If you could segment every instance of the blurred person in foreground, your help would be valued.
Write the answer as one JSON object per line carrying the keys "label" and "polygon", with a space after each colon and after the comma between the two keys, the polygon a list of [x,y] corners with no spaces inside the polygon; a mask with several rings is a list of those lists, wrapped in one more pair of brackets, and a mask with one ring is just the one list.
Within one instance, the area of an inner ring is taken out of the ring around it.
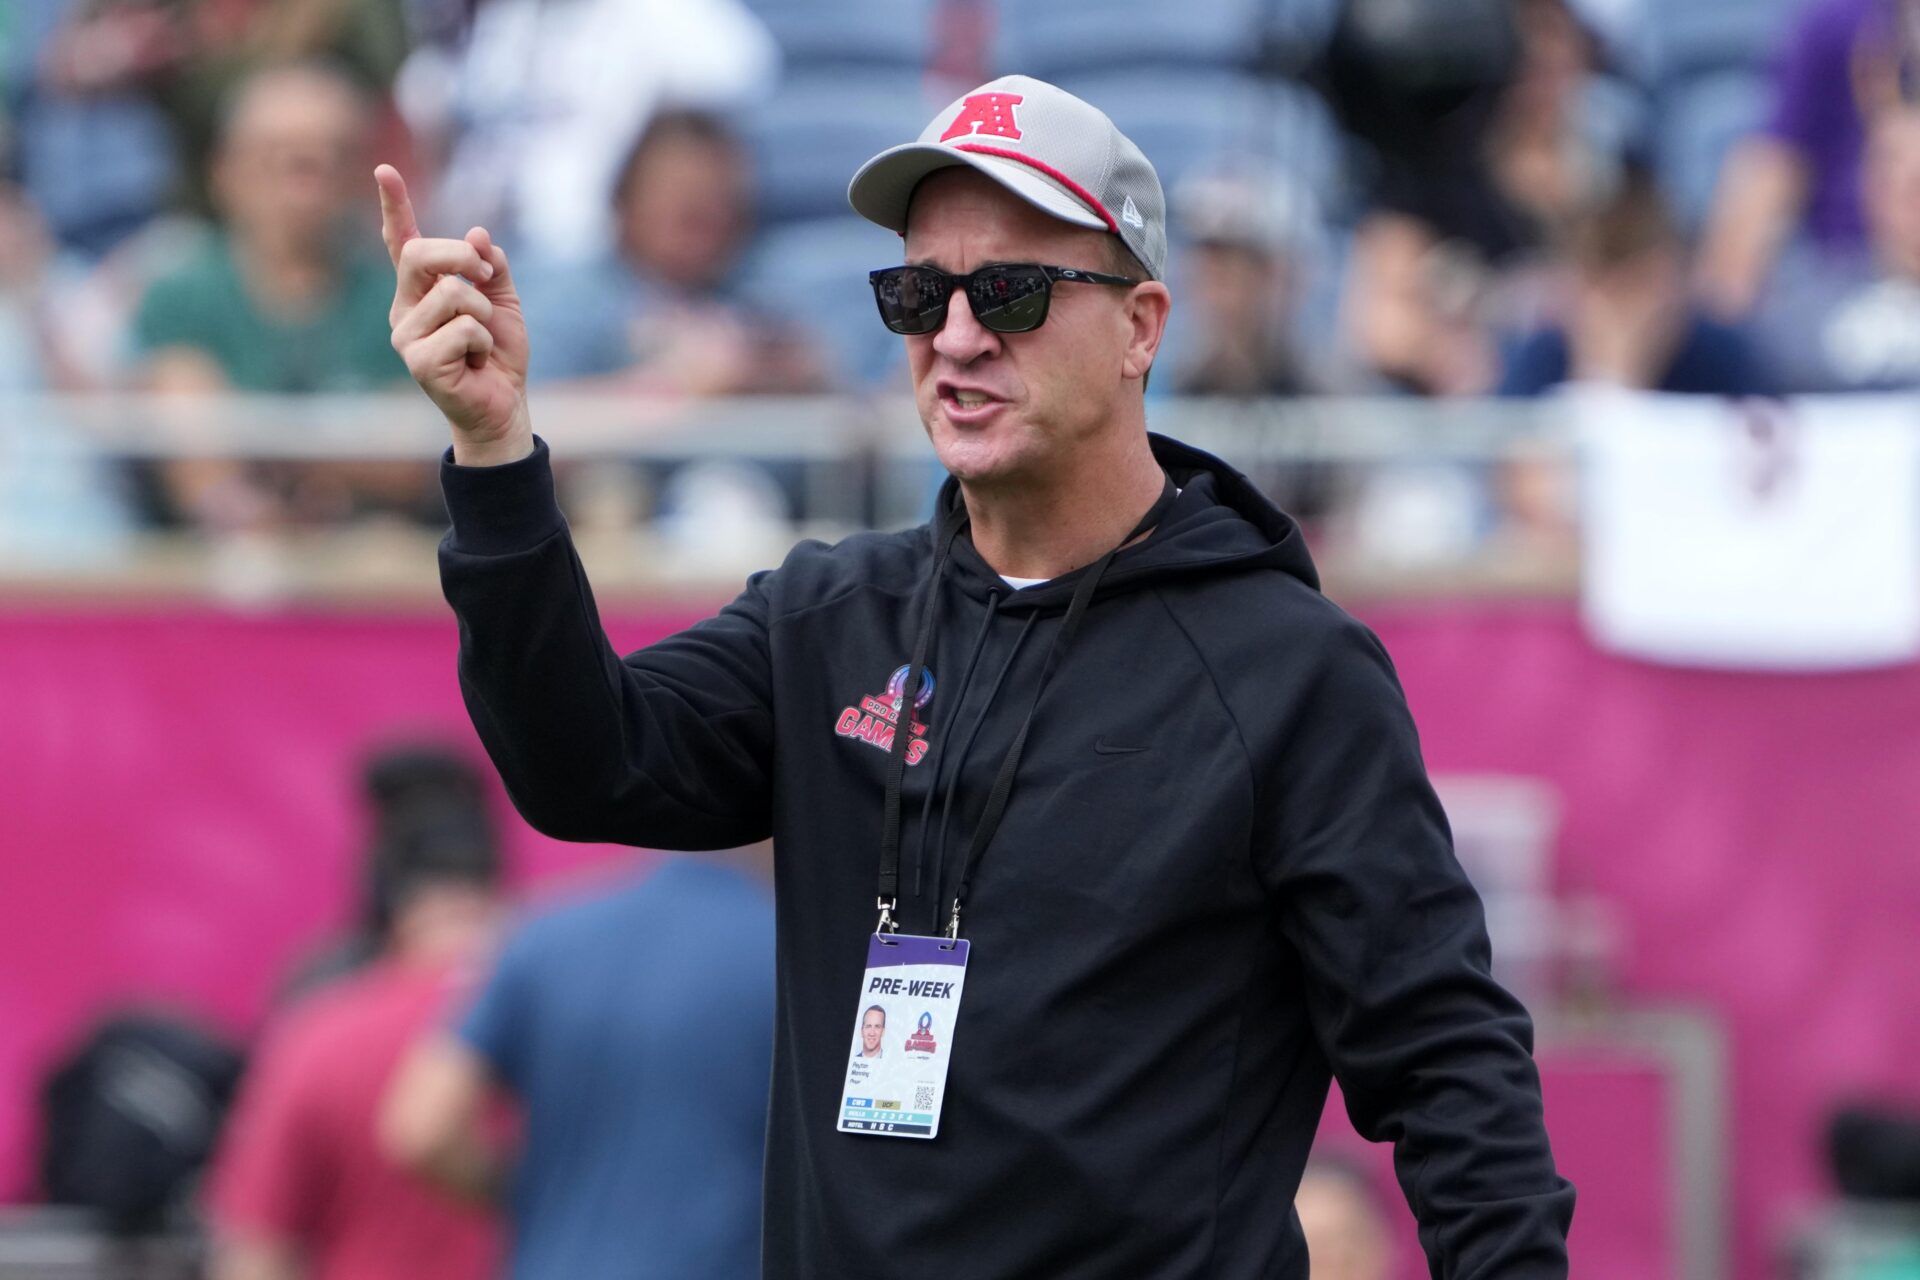
{"label": "blurred person in foreground", "polygon": [[[476,1000],[450,1029],[434,1033],[412,1052],[383,1108],[381,1135],[387,1152],[448,1191],[482,1203],[505,1199],[514,1280],[566,1280],[664,1276],[682,1280],[733,1280],[758,1274],[760,1199],[774,997],[772,904],[764,879],[764,851],[746,851],[729,864],[708,859],[670,859],[632,882],[546,907],[515,930]],[[487,1100],[497,1088],[518,1102],[524,1129],[517,1144],[500,1144],[487,1123]]]}
{"label": "blurred person in foreground", "polygon": [[1774,68],[1773,101],[1765,127],[1733,149],[1723,166],[1698,264],[1697,286],[1708,305],[1724,318],[1744,318],[1760,303],[1786,250],[1801,238],[1812,253],[1811,271],[1856,256],[1867,235],[1860,183],[1866,137],[1881,116],[1914,99],[1920,72],[1920,0],[1807,0],[1782,40]]}
{"label": "blurred person in foreground", "polygon": [[[406,376],[404,366],[381,336],[389,286],[386,272],[351,236],[355,207],[350,191],[370,122],[367,100],[347,77],[319,65],[299,64],[262,70],[237,85],[223,112],[210,178],[223,223],[187,262],[150,284],[135,315],[136,385],[157,392],[181,394],[359,392],[394,386]],[[425,473],[413,465],[332,463],[253,465],[223,458],[174,461],[162,467],[163,503],[171,517],[218,528],[338,519],[365,507],[410,510],[431,504]]]}
{"label": "blurred person in foreground", "polygon": [[494,1274],[501,1248],[492,1211],[458,1202],[416,1178],[381,1150],[376,1138],[379,1107],[405,1049],[447,1014],[497,933],[501,861],[489,831],[465,805],[416,808],[385,834],[377,858],[393,910],[387,946],[378,961],[305,1000],[271,1026],[250,1066],[221,1144],[207,1203],[214,1245],[211,1280],[484,1280]]}
{"label": "blurred person in foreground", "polygon": [[1757,317],[1770,354],[1791,390],[1805,392],[1892,391],[1920,388],[1920,106],[1903,106],[1877,120],[1870,137],[1862,179],[1868,250],[1850,263],[1829,262],[1827,268],[1770,294]]}
{"label": "blurred person in foreground", "polygon": [[1507,396],[1538,396],[1566,382],[1597,382],[1631,389],[1724,396],[1765,395],[1774,390],[1752,341],[1741,331],[1707,317],[1689,298],[1686,246],[1652,177],[1636,171],[1606,200],[1575,223],[1567,238],[1570,282],[1563,316],[1519,340],[1510,351],[1498,391]]}
{"label": "blurred person in foreground", "polygon": [[1391,1255],[1387,1232],[1388,1225],[1381,1201],[1364,1170],[1345,1161],[1317,1156],[1308,1162],[1293,1203],[1308,1245],[1312,1280],[1388,1280]]}
{"label": "blurred person in foreground", "polygon": [[[903,261],[869,273],[879,322],[903,338],[923,427],[948,476],[932,519],[914,529],[800,543],[716,615],[623,658],[610,646],[552,486],[551,449],[533,430],[525,388],[528,335],[506,254],[481,227],[458,239],[423,237],[398,171],[375,170],[396,280],[393,343],[450,425],[441,478],[454,528],[440,550],[443,587],[461,622],[460,676],[470,715],[524,817],[558,838],[702,849],[772,838],[776,855],[779,979],[761,1263],[767,1278],[939,1275],[1300,1280],[1308,1261],[1289,1203],[1336,1073],[1358,1132],[1394,1144],[1403,1185],[1435,1273],[1564,1280],[1575,1191],[1554,1169],[1525,1009],[1492,978],[1483,908],[1453,853],[1404,698],[1377,638],[1325,599],[1298,528],[1225,461],[1146,430],[1145,384],[1169,317],[1164,191],[1150,161],[1094,106],[1033,77],[1005,76],[964,95],[852,175],[854,211],[903,237]],[[892,1064],[908,1059],[912,1092],[866,1094],[852,1045],[861,1010],[893,990],[915,1021]],[[716,922],[680,916],[651,930],[689,950]],[[681,1034],[673,1062],[709,1053],[705,1036]],[[664,965],[644,977],[685,993],[684,972]]]}
{"label": "blurred person in foreground", "polygon": [[395,882],[396,871],[404,873],[388,852],[398,833],[408,830],[420,812],[461,811],[471,825],[473,840],[493,849],[500,845],[484,779],[461,752],[433,740],[393,742],[367,754],[360,766],[361,799],[368,833],[354,918],[347,930],[301,958],[278,993],[276,1004],[285,1007],[372,964],[392,949],[396,924],[396,893],[405,886]]}
{"label": "blurred person in foreground", "polygon": [[530,325],[544,337],[533,353],[530,377],[544,382],[567,381],[573,388],[694,395],[822,390],[821,362],[797,332],[747,308],[730,283],[753,223],[750,162],[740,141],[717,115],[671,110],[655,116],[625,158],[613,190],[615,247],[603,256],[577,263],[529,264],[521,272]]}

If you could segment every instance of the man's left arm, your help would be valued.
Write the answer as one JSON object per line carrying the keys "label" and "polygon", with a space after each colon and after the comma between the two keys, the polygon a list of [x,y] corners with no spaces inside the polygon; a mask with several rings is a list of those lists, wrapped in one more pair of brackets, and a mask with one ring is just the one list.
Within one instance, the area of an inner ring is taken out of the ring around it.
{"label": "man's left arm", "polygon": [[1270,830],[1258,856],[1286,935],[1304,962],[1310,1015],[1358,1131],[1369,1140],[1394,1143],[1396,1169],[1436,1280],[1562,1280],[1567,1274],[1566,1236],[1574,1201],[1573,1186],[1557,1175],[1549,1147],[1527,1011],[1491,977],[1489,943],[1480,901],[1454,856],[1445,817],[1427,779],[1410,713],[1385,652],[1367,629],[1343,617],[1308,662],[1312,668],[1263,783]]}

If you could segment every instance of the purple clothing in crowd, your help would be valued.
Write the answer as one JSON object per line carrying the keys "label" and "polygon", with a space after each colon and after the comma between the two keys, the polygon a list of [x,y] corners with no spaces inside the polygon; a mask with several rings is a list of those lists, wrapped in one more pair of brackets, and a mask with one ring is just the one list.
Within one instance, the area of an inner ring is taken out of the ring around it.
{"label": "purple clothing in crowd", "polygon": [[1765,132],[1799,150],[1811,169],[1805,227],[1812,240],[1823,248],[1850,248],[1862,243],[1865,235],[1859,187],[1865,131],[1854,89],[1854,59],[1869,40],[1879,49],[1892,49],[1894,0],[1815,0],[1796,17],[1774,69],[1774,101]]}

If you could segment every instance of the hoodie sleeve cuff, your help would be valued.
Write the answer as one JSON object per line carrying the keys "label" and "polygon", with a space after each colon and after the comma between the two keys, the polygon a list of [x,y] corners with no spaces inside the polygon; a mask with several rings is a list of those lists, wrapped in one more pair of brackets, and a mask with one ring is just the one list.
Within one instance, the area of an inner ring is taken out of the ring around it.
{"label": "hoodie sleeve cuff", "polygon": [[496,466],[476,467],[455,464],[451,447],[442,457],[440,472],[441,487],[452,526],[450,547],[463,553],[482,556],[506,555],[533,548],[566,526],[555,495],[548,445],[536,435],[533,452],[525,458]]}

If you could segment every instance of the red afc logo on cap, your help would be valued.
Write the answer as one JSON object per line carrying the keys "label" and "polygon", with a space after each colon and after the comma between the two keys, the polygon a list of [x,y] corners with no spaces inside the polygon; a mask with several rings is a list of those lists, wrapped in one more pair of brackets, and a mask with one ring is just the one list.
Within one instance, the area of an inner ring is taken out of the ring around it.
{"label": "red afc logo on cap", "polygon": [[1015,119],[1014,106],[1024,101],[1021,95],[1002,93],[982,93],[964,98],[961,111],[938,141],[944,142],[963,135],[994,136],[1017,140],[1023,137]]}

